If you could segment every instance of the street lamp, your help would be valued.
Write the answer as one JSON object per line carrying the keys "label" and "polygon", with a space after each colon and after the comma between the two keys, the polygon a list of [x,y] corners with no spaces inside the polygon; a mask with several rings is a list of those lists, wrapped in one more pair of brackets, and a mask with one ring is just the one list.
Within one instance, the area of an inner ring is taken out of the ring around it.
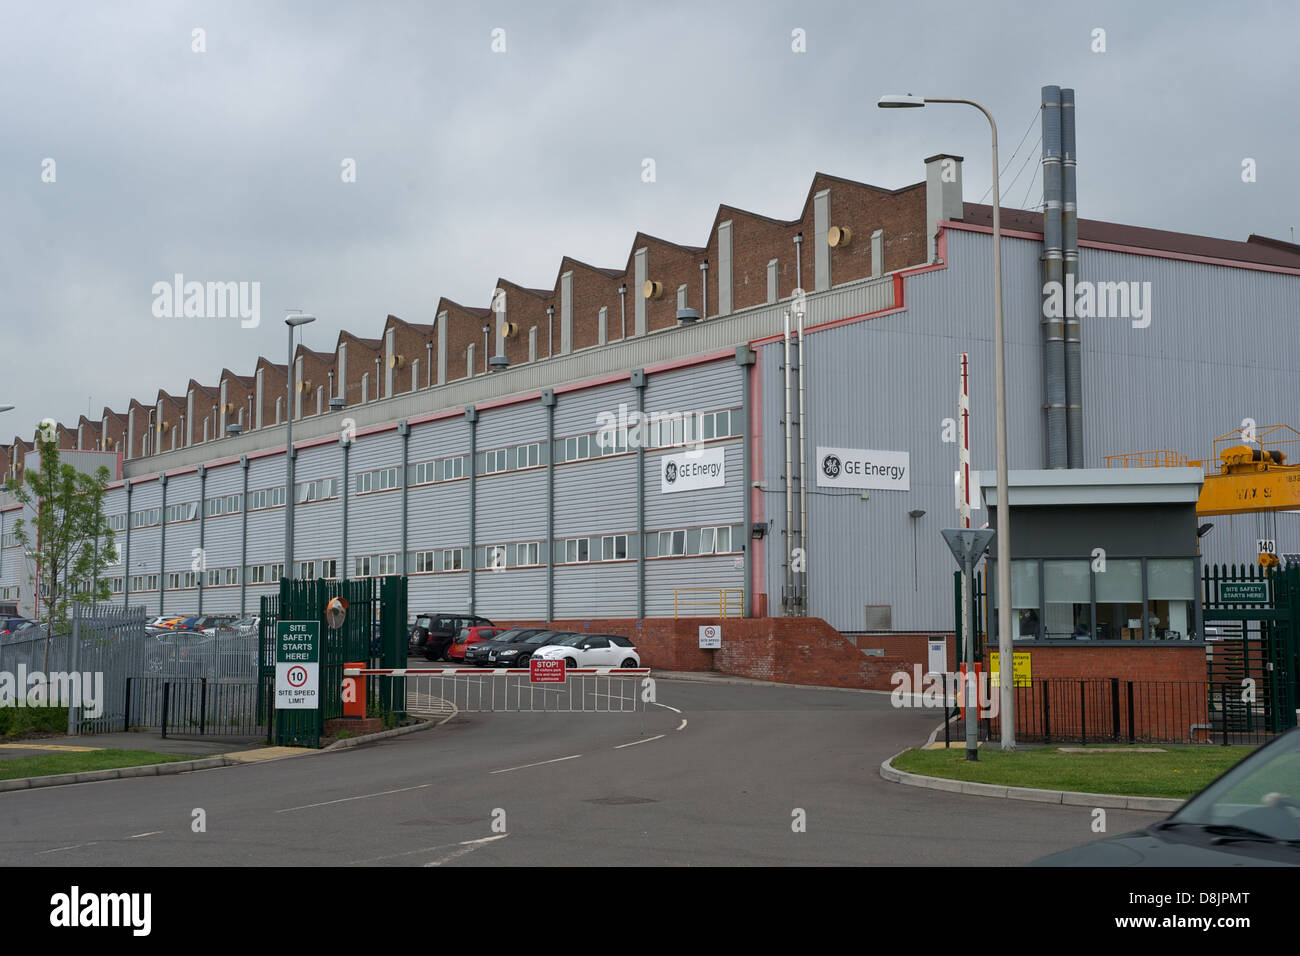
{"label": "street lamp", "polygon": [[12,410],[15,406],[8,404],[0,404],[0,413]]}
{"label": "street lamp", "polygon": [[295,461],[292,437],[292,430],[295,386],[294,351],[293,341],[295,328],[315,321],[316,316],[298,313],[287,316],[284,321],[289,328],[286,411],[286,481],[285,572],[290,580],[295,579],[294,556]]}
{"label": "street lamp", "polygon": [[990,123],[992,140],[993,259],[996,419],[997,508],[997,529],[996,540],[1000,701],[1001,746],[1003,750],[1015,750],[1015,744],[1012,684],[1012,653],[1009,524],[1007,435],[1006,422],[1006,394],[1002,292],[999,168],[997,130],[993,116],[982,104],[969,99],[921,97],[907,94],[882,96],[877,104],[879,108],[917,108],[934,103],[952,103],[972,106],[981,111]]}

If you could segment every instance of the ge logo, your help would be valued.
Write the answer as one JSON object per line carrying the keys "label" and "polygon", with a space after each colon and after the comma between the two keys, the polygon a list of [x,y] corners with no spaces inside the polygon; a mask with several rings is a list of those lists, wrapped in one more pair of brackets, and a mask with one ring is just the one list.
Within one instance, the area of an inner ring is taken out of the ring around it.
{"label": "ge logo", "polygon": [[823,473],[829,478],[834,478],[838,476],[841,470],[841,463],[838,457],[834,455],[828,455],[823,459],[822,466]]}
{"label": "ge logo", "polygon": [[287,676],[288,683],[293,687],[297,688],[305,685],[308,676],[306,669],[300,666],[296,666],[289,669]]}
{"label": "ge logo", "polygon": [[677,477],[678,471],[678,467],[675,462],[670,462],[667,463],[665,471],[665,478],[668,483],[674,483]]}

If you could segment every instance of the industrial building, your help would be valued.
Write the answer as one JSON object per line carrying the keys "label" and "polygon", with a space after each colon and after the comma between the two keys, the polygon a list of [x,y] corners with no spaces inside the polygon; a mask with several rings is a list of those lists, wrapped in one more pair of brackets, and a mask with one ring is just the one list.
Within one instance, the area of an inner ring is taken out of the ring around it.
{"label": "industrial building", "polygon": [[[957,523],[959,356],[969,354],[972,467],[987,476],[994,468],[991,206],[964,201],[960,155],[928,157],[923,181],[895,190],[817,173],[796,219],[782,220],[722,205],[698,247],[637,234],[622,266],[606,269],[563,257],[552,287],[538,290],[499,278],[482,309],[439,300],[427,325],[389,316],[374,339],[341,332],[333,354],[299,348],[294,361],[295,555],[299,577],[409,576],[411,610],[468,610],[499,621],[671,617],[676,613],[821,617],[840,632],[937,633],[953,631],[952,559],[938,532]],[[1158,448],[1208,456],[1211,439],[1250,420],[1263,425],[1295,421],[1300,355],[1290,344],[1300,309],[1300,246],[1256,236],[1237,242],[1073,217],[1071,144],[1061,194],[1044,212],[1002,210],[1010,468],[1105,468],[1107,456]],[[116,452],[121,469],[106,498],[121,561],[111,572],[114,600],[167,613],[254,612],[284,572],[286,367],[260,358],[252,372],[149,397],[60,431],[60,447]],[[1254,560],[1256,539],[1277,538],[1279,551],[1300,551],[1300,515],[1281,512],[1222,520],[1200,542],[1203,562]],[[0,508],[0,592],[31,610],[31,567],[9,533],[21,511],[11,502]],[[1080,316],[1045,319],[1044,281],[1061,280]],[[20,471],[33,445],[20,438],[1,450],[0,471]]]}

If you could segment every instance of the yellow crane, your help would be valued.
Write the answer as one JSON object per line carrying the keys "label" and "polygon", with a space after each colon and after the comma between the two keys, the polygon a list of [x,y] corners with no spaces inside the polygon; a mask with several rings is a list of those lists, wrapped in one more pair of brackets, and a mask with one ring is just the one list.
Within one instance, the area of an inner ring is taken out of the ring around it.
{"label": "yellow crane", "polygon": [[[1223,515],[1300,510],[1300,464],[1287,464],[1288,452],[1300,449],[1300,432],[1288,425],[1256,426],[1248,422],[1241,427],[1214,440],[1214,451],[1217,470],[1212,471],[1207,461],[1190,459],[1174,451],[1166,450],[1105,456],[1107,467],[1201,467],[1206,473],[1196,508],[1197,516]],[[1266,567],[1278,565],[1276,554],[1260,553],[1259,562]]]}

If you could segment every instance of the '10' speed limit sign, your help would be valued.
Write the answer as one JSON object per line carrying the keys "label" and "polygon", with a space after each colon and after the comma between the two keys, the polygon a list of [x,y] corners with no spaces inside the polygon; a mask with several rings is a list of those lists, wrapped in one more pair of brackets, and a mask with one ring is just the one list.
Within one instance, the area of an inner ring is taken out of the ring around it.
{"label": "'10' speed limit sign", "polygon": [[699,627],[699,647],[702,649],[717,649],[721,647],[721,630],[720,626],[710,625],[704,625]]}

